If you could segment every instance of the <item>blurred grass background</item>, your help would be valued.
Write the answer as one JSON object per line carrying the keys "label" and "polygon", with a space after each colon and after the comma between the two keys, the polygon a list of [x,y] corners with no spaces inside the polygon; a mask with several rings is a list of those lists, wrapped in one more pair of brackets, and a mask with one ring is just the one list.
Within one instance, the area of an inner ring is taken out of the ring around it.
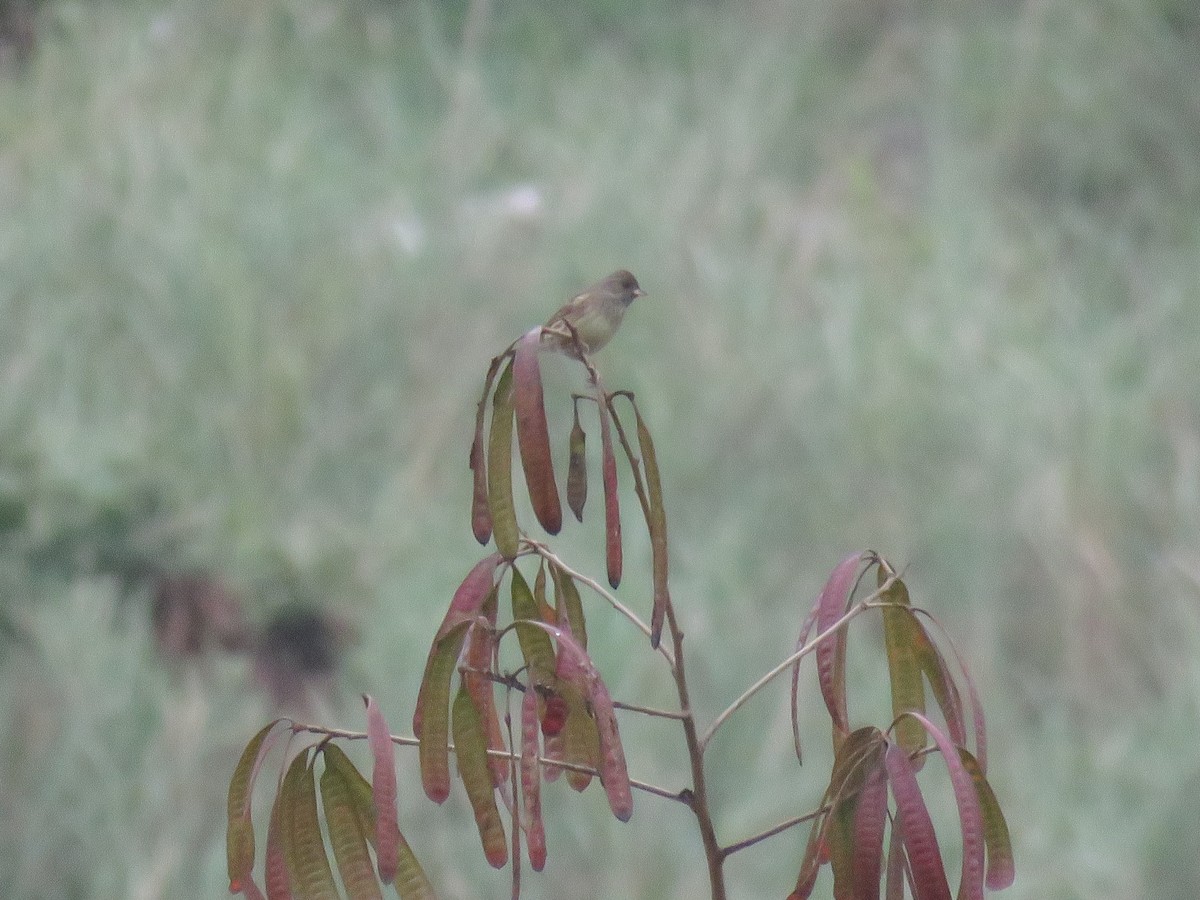
{"label": "blurred grass background", "polygon": [[[236,754],[272,708],[241,655],[214,653],[180,664],[155,647],[145,570],[211,572],[240,597],[255,628],[297,598],[340,620],[351,635],[343,669],[311,717],[360,728],[359,691],[378,695],[395,731],[406,731],[427,643],[457,582],[480,553],[469,534],[467,452],[478,384],[490,356],[588,282],[623,265],[649,290],[600,362],[610,386],[636,389],[659,446],[672,530],[673,590],[687,631],[697,708],[707,720],[788,647],[823,577],[846,551],[870,545],[907,569],[913,596],[945,622],[974,668],[990,716],[992,777],[1015,834],[1019,898],[1194,898],[1199,891],[1200,688],[1200,11],[1190,0],[833,0],[517,2],[77,2],[0,2],[0,718],[0,884],[15,898],[179,898],[224,896],[223,795]],[[598,792],[569,797],[557,786],[547,873],[525,881],[527,897],[702,897],[703,862],[685,811],[643,796],[629,825],[611,822]],[[732,841],[817,804],[822,764],[794,769],[782,690],[753,702],[712,747],[722,838]],[[402,767],[401,824],[447,897],[503,896],[508,878],[487,872],[463,801],[434,810]],[[666,703],[660,670],[624,626],[596,607],[593,638],[617,698]],[[732,897],[783,896],[793,883],[803,835],[792,832],[730,861]],[[634,774],[677,786],[678,740],[667,726],[625,719]],[[884,709],[879,669],[866,653],[854,673],[861,717]],[[648,551],[628,527],[626,600],[645,595]],[[563,535],[563,554],[598,573],[594,522]],[[548,365],[549,393],[565,397],[574,374]],[[811,684],[809,746],[826,743]]]}

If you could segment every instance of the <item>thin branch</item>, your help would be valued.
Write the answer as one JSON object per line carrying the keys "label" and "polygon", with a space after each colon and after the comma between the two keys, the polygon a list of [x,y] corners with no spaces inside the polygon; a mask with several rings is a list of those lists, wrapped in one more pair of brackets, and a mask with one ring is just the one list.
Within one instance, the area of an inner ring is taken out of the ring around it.
{"label": "thin branch", "polygon": [[[526,667],[522,667],[515,672],[504,673],[461,666],[457,669],[460,674],[468,673],[477,675],[494,683],[522,693],[528,689],[527,685],[520,681],[518,676]],[[613,699],[614,708],[656,717],[677,720],[685,719],[685,714],[675,711],[643,706]],[[518,624],[538,624],[529,620],[516,620],[496,633],[500,637]]]}
{"label": "thin branch", "polygon": [[682,720],[688,717],[689,713],[665,710],[641,706],[614,700],[613,704],[615,708],[643,714],[648,716],[664,718],[676,720]]}
{"label": "thin branch", "polygon": [[853,606],[840,618],[803,647],[787,657],[753,684],[715,719],[706,732],[700,742],[701,750],[705,748],[715,733],[723,723],[772,680],[811,652],[819,645],[832,637],[849,622],[868,609],[870,604],[884,593],[896,581],[896,576],[892,575],[871,595]]}
{"label": "thin branch", "polygon": [[829,806],[824,806],[819,809],[809,813],[787,819],[759,833],[724,847],[722,853],[727,857],[796,826],[813,820],[828,811]]}
{"label": "thin branch", "polygon": [[[604,599],[618,612],[627,618],[637,628],[649,637],[651,628],[645,623],[630,609],[621,602],[607,589],[594,579],[577,571],[565,563],[546,545],[526,536],[525,541],[534,552],[578,582],[583,583]],[[657,649],[674,669],[675,659],[663,643]]]}
{"label": "thin branch", "polygon": [[[365,740],[369,737],[366,732],[357,731],[300,723],[294,723],[289,727],[293,734],[309,733],[329,738],[337,738],[349,740]],[[644,792],[687,804],[686,794],[647,782],[630,779],[631,786]],[[549,766],[588,774],[594,777],[601,777],[601,773],[594,768],[547,757],[539,756],[538,761],[543,766]],[[510,751],[489,748],[487,752],[488,756],[509,760],[519,760],[521,755]],[[391,742],[401,746],[419,747],[421,741],[414,737],[391,735]],[[449,752],[456,752],[455,744],[449,742],[448,747]]]}

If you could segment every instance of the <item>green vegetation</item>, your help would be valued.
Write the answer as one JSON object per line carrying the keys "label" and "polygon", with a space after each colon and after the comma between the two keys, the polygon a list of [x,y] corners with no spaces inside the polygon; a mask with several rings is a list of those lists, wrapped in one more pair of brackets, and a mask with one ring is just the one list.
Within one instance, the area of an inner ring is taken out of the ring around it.
{"label": "green vegetation", "polygon": [[[648,292],[598,361],[612,386],[636,389],[662,458],[672,532],[673,594],[688,636],[697,706],[715,713],[788,647],[826,573],[847,550],[870,544],[898,563],[971,657],[993,726],[991,776],[1013,830],[1019,879],[1006,898],[1191,897],[1197,873],[1187,828],[1200,797],[1194,738],[1200,705],[1200,313],[1195,260],[1200,257],[1200,21],[1185,0],[936,3],[602,1],[589,5],[295,0],[195,3],[42,1],[28,59],[0,58],[0,753],[0,883],[16,898],[214,897],[224,893],[223,792],[239,750],[270,713],[237,658],[170,667],[155,652],[139,566],[217,570],[247,597],[248,617],[262,623],[297,591],[357,625],[360,639],[322,719],[358,727],[358,691],[376,695],[395,728],[410,716],[427,640],[477,548],[470,535],[466,448],[485,361],[580,287],[627,266]],[[550,863],[526,896],[695,897],[679,870],[691,823],[647,801],[627,826],[598,815],[604,799],[586,795],[549,823]],[[712,749],[724,819],[747,833],[824,786],[790,770],[785,698],[756,701]],[[400,768],[400,819],[424,864],[450,897],[506,892],[473,845],[470,810],[461,802],[422,837],[420,786]],[[735,897],[787,892],[803,848],[749,854],[728,872]],[[638,660],[599,659],[615,697],[640,691],[648,676]],[[592,573],[604,566],[568,526],[558,551]],[[648,548],[630,545],[626,593],[647,592]],[[661,753],[632,753],[630,771],[664,782]],[[851,678],[881,677],[850,659]]]}

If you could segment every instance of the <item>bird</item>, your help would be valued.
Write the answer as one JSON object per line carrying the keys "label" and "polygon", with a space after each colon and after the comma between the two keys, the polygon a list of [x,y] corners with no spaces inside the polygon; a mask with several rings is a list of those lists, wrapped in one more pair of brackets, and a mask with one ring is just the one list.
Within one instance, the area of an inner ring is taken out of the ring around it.
{"label": "bird", "polygon": [[542,335],[543,346],[551,347],[573,357],[578,356],[579,349],[575,340],[576,336],[584,353],[589,355],[598,351],[610,341],[620,326],[626,310],[634,300],[645,295],[636,278],[628,270],[618,270],[576,295],[558,310],[543,326]]}

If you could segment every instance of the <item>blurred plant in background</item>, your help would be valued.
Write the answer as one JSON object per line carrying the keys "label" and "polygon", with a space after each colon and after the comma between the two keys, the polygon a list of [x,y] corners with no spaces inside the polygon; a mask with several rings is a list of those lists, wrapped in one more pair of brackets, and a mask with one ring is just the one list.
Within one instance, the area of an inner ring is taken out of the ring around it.
{"label": "blurred plant in background", "polygon": [[[1183,0],[924,3],[829,2],[516,4],[277,0],[252,5],[41,0],[32,9],[29,49],[0,68],[0,685],[0,809],[0,876],[16,897],[206,897],[225,890],[220,796],[206,799],[199,773],[228,767],[269,706],[242,657],[215,653],[169,677],[152,639],[150,586],[133,585],[96,563],[131,547],[171,573],[213,572],[242,598],[247,623],[257,630],[295,601],[360,631],[323,718],[352,714],[358,692],[405,682],[460,572],[463,406],[497,335],[516,336],[597,272],[628,264],[651,294],[610,355],[642,399],[670,472],[675,592],[693,598],[689,642],[722,645],[721,658],[758,658],[762,637],[738,628],[747,610],[798,626],[795,598],[815,595],[826,561],[850,546],[887,546],[964,642],[1007,753],[989,772],[1014,824],[1021,875],[1007,897],[1193,897],[1200,874],[1187,816],[1200,800],[1196,752],[1200,571],[1200,317],[1194,265],[1200,245],[1199,19]],[[605,896],[695,896],[669,862],[688,841],[685,824],[664,816],[652,849],[606,827],[551,822],[565,858],[621,856],[631,867],[553,872],[564,894],[603,884]],[[778,777],[790,748],[774,708],[747,707],[746,732],[713,744],[712,764]],[[428,848],[427,862],[473,897],[485,877],[451,846]],[[721,709],[746,672],[697,676],[697,708]],[[744,832],[758,813],[733,789],[712,799]],[[867,690],[878,673],[849,659],[848,677]],[[633,666],[612,692],[631,694],[648,673]],[[787,877],[747,854],[768,885]],[[629,766],[654,776],[653,753]]]}

